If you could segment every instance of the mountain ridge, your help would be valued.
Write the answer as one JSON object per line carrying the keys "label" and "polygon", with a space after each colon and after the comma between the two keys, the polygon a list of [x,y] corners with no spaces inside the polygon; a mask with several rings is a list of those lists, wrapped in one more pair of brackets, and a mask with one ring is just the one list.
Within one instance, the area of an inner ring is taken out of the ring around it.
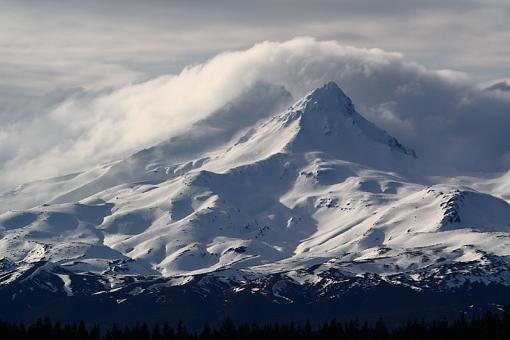
{"label": "mountain ridge", "polygon": [[[17,285],[34,285],[53,294],[69,294],[83,290],[85,295],[105,294],[114,298],[116,289],[129,290],[132,285],[140,285],[135,295],[154,294],[148,287],[195,285],[197,277],[208,283],[196,288],[207,290],[209,284],[223,287],[221,294],[241,292],[248,288],[256,295],[267,290],[262,286],[271,282],[271,293],[277,301],[287,301],[286,287],[313,291],[314,300],[333,289],[332,296],[347,294],[353,287],[341,284],[343,279],[363,288],[383,285],[420,291],[456,289],[471,284],[510,286],[508,259],[510,255],[510,205],[503,199],[445,179],[436,183],[414,180],[413,172],[421,166],[415,152],[359,114],[351,101],[333,81],[308,94],[285,110],[277,111],[289,98],[288,92],[278,88],[254,90],[269,102],[258,111],[257,117],[241,118],[227,127],[217,126],[214,133],[167,141],[139,152],[125,159],[77,174],[31,184],[1,196],[6,206],[16,205],[27,195],[35,195],[28,207],[0,213],[0,290],[11,291]],[[218,124],[242,111],[257,100],[240,101],[219,113]],[[51,199],[46,201],[36,195],[47,188],[51,189]],[[188,154],[179,148],[187,143],[193,146]],[[211,135],[211,145],[192,145],[207,142]],[[88,279],[92,288],[83,287]]]}

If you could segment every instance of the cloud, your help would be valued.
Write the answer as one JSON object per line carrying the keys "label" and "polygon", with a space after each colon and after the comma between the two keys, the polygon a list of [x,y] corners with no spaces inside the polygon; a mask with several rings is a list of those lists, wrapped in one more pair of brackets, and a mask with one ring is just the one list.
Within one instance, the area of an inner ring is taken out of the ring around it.
{"label": "cloud", "polygon": [[502,82],[498,82],[491,85],[484,89],[487,91],[501,91],[506,92],[510,91],[510,84],[505,81],[500,81]]}
{"label": "cloud", "polygon": [[392,0],[389,4],[376,0],[317,0],[312,2],[303,0],[260,0],[256,2],[231,0],[203,1],[148,0],[143,2],[133,0],[89,1],[67,0],[25,1],[3,0],[0,15],[0,103],[29,100],[46,94],[47,89],[60,91],[69,87],[79,87],[115,80],[138,81],[163,74],[178,72],[187,64],[200,62],[222,51],[242,49],[264,40],[284,41],[297,36],[314,36],[321,40],[334,39],[344,44],[360,46],[375,46],[389,50],[399,50],[410,59],[435,68],[454,68],[474,74],[483,82],[510,73],[510,65],[507,61],[510,50],[508,42],[510,29],[510,2],[503,0]]}
{"label": "cloud", "polygon": [[[188,132],[196,123],[238,97],[257,84],[266,83],[283,86],[296,98],[330,80],[336,81],[354,101],[359,111],[397,137],[406,145],[416,150],[421,160],[438,167],[429,171],[449,169],[452,173],[486,171],[501,171],[509,168],[510,140],[507,129],[510,124],[510,100],[479,89],[466,74],[445,70],[433,70],[406,60],[401,54],[377,49],[364,49],[341,45],[334,41],[320,41],[305,37],[282,42],[262,42],[246,50],[221,53],[202,64],[187,67],[179,74],[161,76],[151,80],[122,87],[115,90],[88,91],[78,90],[58,104],[53,103],[40,115],[0,126],[0,172],[5,184],[10,185],[30,180],[72,172],[109,160],[117,158],[171,137]],[[249,108],[242,114],[251,114]]]}

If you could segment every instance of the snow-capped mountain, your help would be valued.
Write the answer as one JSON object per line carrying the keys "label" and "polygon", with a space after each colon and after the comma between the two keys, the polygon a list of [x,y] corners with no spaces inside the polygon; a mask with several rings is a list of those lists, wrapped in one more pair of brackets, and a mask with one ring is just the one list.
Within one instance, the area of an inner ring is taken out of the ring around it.
{"label": "snow-capped mountain", "polygon": [[[117,309],[129,303],[132,309],[152,299],[171,309],[179,295],[188,288],[193,292],[186,303],[195,304],[202,300],[215,301],[210,307],[230,315],[242,301],[260,298],[262,312],[274,303],[299,306],[327,300],[350,299],[362,289],[401,289],[414,293],[456,291],[496,285],[501,292],[510,286],[508,258],[510,254],[510,205],[505,176],[489,180],[466,178],[460,180],[428,178],[422,174],[419,155],[359,114],[351,101],[335,83],[331,82],[308,94],[285,110],[281,108],[292,100],[285,89],[268,85],[254,88],[261,102],[238,100],[199,123],[196,130],[136,153],[125,159],[67,176],[26,184],[0,196],[0,296],[20,302],[19,313],[24,314],[36,295],[44,297],[36,312],[52,310],[46,304],[57,296],[64,305],[77,296]],[[450,310],[460,310],[470,305],[508,302],[495,294],[484,294],[490,301],[474,299],[450,304]]]}

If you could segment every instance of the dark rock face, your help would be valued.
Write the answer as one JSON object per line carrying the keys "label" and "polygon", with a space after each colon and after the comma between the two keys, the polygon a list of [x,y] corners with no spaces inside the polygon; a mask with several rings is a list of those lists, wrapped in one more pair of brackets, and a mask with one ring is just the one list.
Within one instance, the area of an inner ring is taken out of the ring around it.
{"label": "dark rock face", "polygon": [[[215,324],[228,317],[237,322],[254,320],[261,323],[278,322],[304,322],[308,320],[317,323],[335,319],[344,320],[356,318],[371,321],[383,316],[389,324],[401,324],[410,319],[424,319],[433,320],[443,317],[456,317],[461,313],[472,315],[510,303],[510,287],[502,284],[467,282],[457,286],[451,286],[453,278],[452,269],[459,272],[460,268],[443,267],[437,274],[445,279],[440,280],[430,277],[417,282],[403,276],[384,279],[378,275],[370,274],[358,277],[349,276],[334,268],[316,274],[317,281],[299,283],[286,273],[272,274],[249,280],[234,281],[221,276],[217,273],[196,276],[178,286],[169,279],[145,277],[119,277],[112,289],[112,278],[91,274],[75,274],[56,266],[40,262],[15,278],[15,272],[1,276],[0,300],[4,302],[0,308],[0,318],[14,320],[33,320],[45,315],[58,320],[69,321],[84,320],[105,325],[133,323],[137,321],[160,322],[184,322],[191,327],[201,327],[204,323]],[[312,267],[299,274],[305,275],[313,273],[316,268]],[[67,287],[61,276],[68,277]]]}

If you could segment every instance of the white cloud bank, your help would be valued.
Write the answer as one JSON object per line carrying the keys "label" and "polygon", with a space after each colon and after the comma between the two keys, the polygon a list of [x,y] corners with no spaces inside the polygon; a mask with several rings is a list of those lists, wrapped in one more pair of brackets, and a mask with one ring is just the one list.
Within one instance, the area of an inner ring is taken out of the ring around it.
{"label": "white cloud bank", "polygon": [[188,67],[177,75],[166,75],[143,83],[126,86],[107,93],[76,93],[51,109],[33,118],[0,126],[0,171],[3,188],[26,181],[64,174],[122,156],[190,129],[193,124],[238,96],[255,83],[266,82],[285,86],[296,99],[309,90],[331,80],[336,81],[353,100],[359,111],[397,137],[405,144],[415,149],[422,160],[454,170],[471,171],[501,171],[510,168],[510,102],[506,97],[494,95],[472,84],[468,76],[448,70],[432,70],[405,60],[399,53],[391,53],[378,49],[365,49],[343,46],[334,41],[317,41],[311,38],[297,38],[283,43],[263,42],[243,51],[222,53],[202,64]]}

